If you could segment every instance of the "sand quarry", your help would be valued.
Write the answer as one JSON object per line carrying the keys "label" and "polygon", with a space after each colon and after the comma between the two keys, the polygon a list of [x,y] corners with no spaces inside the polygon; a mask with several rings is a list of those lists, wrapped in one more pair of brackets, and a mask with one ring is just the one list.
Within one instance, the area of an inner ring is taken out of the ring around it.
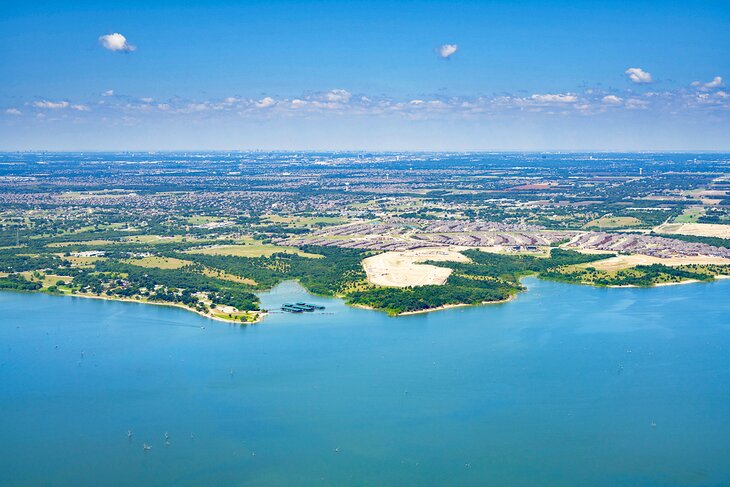
{"label": "sand quarry", "polygon": [[363,265],[369,281],[374,284],[384,286],[401,287],[431,285],[443,285],[453,270],[421,263],[427,261],[442,261],[469,262],[469,259],[454,248],[421,248],[413,250],[387,252],[373,256],[363,260]]}

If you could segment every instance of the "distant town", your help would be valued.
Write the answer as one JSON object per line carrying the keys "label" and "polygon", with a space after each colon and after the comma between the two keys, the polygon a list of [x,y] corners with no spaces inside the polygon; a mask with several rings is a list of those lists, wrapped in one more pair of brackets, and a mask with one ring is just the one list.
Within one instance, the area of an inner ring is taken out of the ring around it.
{"label": "distant town", "polygon": [[254,323],[273,310],[262,310],[256,294],[286,280],[297,280],[313,294],[339,296],[353,305],[382,310],[394,315],[434,310],[457,305],[502,302],[522,291],[521,277],[527,276],[600,286],[646,286],[710,280],[730,274],[730,154],[385,153],[35,153],[0,153],[0,288],[180,306],[216,320]]}

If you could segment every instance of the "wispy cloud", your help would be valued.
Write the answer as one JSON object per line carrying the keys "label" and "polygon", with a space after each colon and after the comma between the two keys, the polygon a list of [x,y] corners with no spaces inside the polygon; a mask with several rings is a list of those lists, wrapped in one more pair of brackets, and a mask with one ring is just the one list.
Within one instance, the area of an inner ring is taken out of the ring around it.
{"label": "wispy cloud", "polygon": [[125,36],[119,33],[109,34],[100,36],[99,39],[100,44],[106,49],[117,52],[132,52],[137,48],[134,46],[129,44]]}
{"label": "wispy cloud", "polygon": [[576,95],[570,94],[534,94],[529,98],[532,100],[539,103],[575,103],[578,99]]}
{"label": "wispy cloud", "polygon": [[327,101],[339,103],[347,103],[352,97],[351,93],[346,90],[342,89],[334,89],[324,95]]}
{"label": "wispy cloud", "polygon": [[653,81],[652,75],[648,72],[640,68],[636,67],[626,69],[625,73],[633,83],[640,84],[645,84],[652,83]]}
{"label": "wispy cloud", "polygon": [[448,59],[457,52],[459,48],[457,44],[443,44],[437,50],[438,54],[441,58]]}
{"label": "wispy cloud", "polygon": [[604,104],[615,105],[619,105],[623,103],[623,99],[622,98],[615,95],[605,95],[607,96],[603,96],[602,101]]}
{"label": "wispy cloud", "polygon": [[[730,121],[730,95],[723,89],[707,89],[703,86],[649,91],[641,94],[632,89],[608,91],[598,87],[576,92],[455,96],[432,94],[404,97],[353,93],[343,88],[285,96],[272,95],[256,98],[229,96],[218,98],[189,99],[178,97],[160,100],[125,95],[93,100],[48,100],[30,101],[25,104],[36,117],[53,112],[57,120],[73,117],[75,121],[110,121],[127,120],[131,124],[147,119],[185,118],[190,120],[277,119],[296,117],[401,117],[415,120],[464,119],[537,116],[558,117],[620,116],[637,110],[672,117],[684,117],[696,113]],[[719,86],[719,81],[708,82]]]}
{"label": "wispy cloud", "polygon": [[112,89],[102,92],[101,96],[106,97],[110,97],[114,96],[115,93],[113,89]]}
{"label": "wispy cloud", "polygon": [[56,101],[43,100],[39,101],[36,101],[31,104],[37,108],[48,109],[53,109],[53,110],[66,108],[70,106],[70,103],[67,101]]}
{"label": "wispy cloud", "polygon": [[22,115],[22,112],[16,108],[9,108],[5,110],[5,113],[9,115],[18,116]]}
{"label": "wispy cloud", "polygon": [[706,89],[711,89],[720,88],[724,86],[723,78],[720,76],[716,76],[709,82],[705,83],[698,81],[692,82],[692,86],[698,87]]}

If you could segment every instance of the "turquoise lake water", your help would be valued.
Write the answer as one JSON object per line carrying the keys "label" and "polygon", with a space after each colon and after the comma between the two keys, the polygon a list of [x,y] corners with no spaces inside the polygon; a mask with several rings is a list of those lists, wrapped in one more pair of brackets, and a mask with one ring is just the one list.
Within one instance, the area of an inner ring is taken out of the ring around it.
{"label": "turquoise lake water", "polygon": [[508,304],[466,308],[398,318],[347,307],[337,300],[309,296],[295,283],[285,283],[262,297],[265,308],[300,300],[325,304],[328,309],[318,314],[271,314],[262,324],[244,327],[209,320],[176,308],[33,294],[0,293],[0,485],[356,485],[730,485],[730,281],[646,289],[601,289],[526,279],[529,290]]}

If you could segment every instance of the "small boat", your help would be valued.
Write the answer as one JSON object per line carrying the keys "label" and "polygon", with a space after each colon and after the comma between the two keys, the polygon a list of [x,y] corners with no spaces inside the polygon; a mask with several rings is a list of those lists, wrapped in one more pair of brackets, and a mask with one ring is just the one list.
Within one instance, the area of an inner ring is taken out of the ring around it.
{"label": "small boat", "polygon": [[143,449],[144,451],[148,451],[151,450],[152,446],[151,445],[147,445],[145,442],[143,445]]}

